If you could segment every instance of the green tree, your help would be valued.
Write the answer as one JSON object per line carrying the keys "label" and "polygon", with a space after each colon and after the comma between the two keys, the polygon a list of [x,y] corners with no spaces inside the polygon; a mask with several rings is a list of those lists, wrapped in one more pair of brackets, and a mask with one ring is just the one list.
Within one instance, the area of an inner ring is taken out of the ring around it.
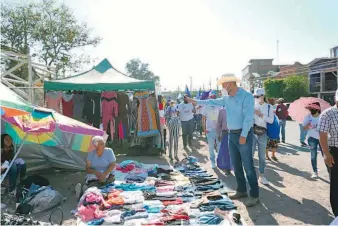
{"label": "green tree", "polygon": [[128,76],[138,79],[143,80],[153,80],[158,83],[160,81],[160,77],[155,75],[149,68],[149,64],[141,62],[141,60],[137,58],[133,58],[135,59],[132,59],[128,62],[127,63],[125,68]]}
{"label": "green tree", "polygon": [[294,75],[295,76],[290,76],[284,79],[285,88],[284,91],[284,97],[287,101],[291,102],[300,98],[301,97],[305,97],[309,96],[308,87],[308,78],[304,76],[300,76]]}
{"label": "green tree", "polygon": [[83,63],[87,63],[91,60],[87,55],[79,53],[81,47],[91,46],[95,46],[102,40],[98,37],[91,37],[91,30],[87,27],[86,23],[79,23],[70,9],[64,4],[57,4],[55,0],[43,0],[45,1],[35,3],[19,5],[7,4],[2,4],[1,17],[1,46],[8,50],[15,50],[23,54],[30,54],[34,60],[44,63],[47,66],[54,66],[58,74],[68,71],[77,72]]}
{"label": "green tree", "polygon": [[264,81],[264,87],[266,94],[267,97],[270,98],[278,98],[283,96],[284,88],[285,88],[285,84],[283,79],[268,79]]}

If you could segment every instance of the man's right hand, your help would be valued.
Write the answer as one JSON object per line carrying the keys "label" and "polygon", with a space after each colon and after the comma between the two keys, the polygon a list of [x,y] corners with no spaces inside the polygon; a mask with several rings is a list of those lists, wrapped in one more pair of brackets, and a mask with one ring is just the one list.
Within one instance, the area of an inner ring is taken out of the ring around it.
{"label": "man's right hand", "polygon": [[186,100],[190,103],[194,104],[195,106],[197,104],[195,100],[189,97],[186,97]]}
{"label": "man's right hand", "polygon": [[332,166],[333,168],[333,164],[335,164],[333,156],[332,157],[331,153],[326,153],[328,154],[324,154],[324,160],[327,166],[331,168]]}

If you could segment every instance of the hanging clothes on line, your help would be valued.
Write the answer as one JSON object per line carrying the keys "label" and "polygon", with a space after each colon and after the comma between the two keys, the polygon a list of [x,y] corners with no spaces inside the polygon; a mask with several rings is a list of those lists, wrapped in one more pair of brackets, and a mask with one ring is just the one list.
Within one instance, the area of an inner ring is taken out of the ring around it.
{"label": "hanging clothes on line", "polygon": [[73,118],[73,94],[69,93],[62,93],[62,105],[63,115],[65,115],[65,116]]}
{"label": "hanging clothes on line", "polygon": [[137,98],[133,98],[133,101],[131,103],[131,108],[130,121],[129,119],[130,123],[130,131],[135,133],[133,134],[136,135],[137,125],[138,110],[139,100],[138,102]]}
{"label": "hanging clothes on line", "polygon": [[159,132],[157,124],[155,111],[153,107],[153,101],[149,101],[149,92],[145,91],[146,92],[139,92],[135,93],[135,97],[139,100],[138,114],[137,123],[137,136],[140,137],[149,137],[159,135]]}
{"label": "hanging clothes on line", "polygon": [[84,95],[84,103],[83,116],[88,124],[90,124],[95,127],[98,128],[100,127],[101,119],[100,121],[101,114],[101,110],[100,93],[92,92],[86,92]]}
{"label": "hanging clothes on line", "polygon": [[101,94],[102,114],[102,122],[104,130],[107,131],[108,123],[110,124],[110,128],[111,140],[115,139],[114,138],[115,132],[115,119],[118,115],[118,109],[117,96],[116,92],[112,91],[107,91],[102,93]]}
{"label": "hanging clothes on line", "polygon": [[129,136],[129,124],[128,115],[130,115],[131,109],[129,98],[127,94],[126,93],[118,92],[117,94],[118,114],[118,115],[115,120],[116,121],[116,125],[115,128],[118,132],[118,139],[121,140],[122,140]]}
{"label": "hanging clothes on line", "polygon": [[74,119],[81,121],[83,121],[83,117],[84,101],[84,95],[82,93],[78,92],[75,91],[73,95],[73,115]]}
{"label": "hanging clothes on line", "polygon": [[48,108],[52,109],[59,113],[61,113],[61,110],[62,96],[61,92],[47,92],[46,95],[46,104],[47,108]]}

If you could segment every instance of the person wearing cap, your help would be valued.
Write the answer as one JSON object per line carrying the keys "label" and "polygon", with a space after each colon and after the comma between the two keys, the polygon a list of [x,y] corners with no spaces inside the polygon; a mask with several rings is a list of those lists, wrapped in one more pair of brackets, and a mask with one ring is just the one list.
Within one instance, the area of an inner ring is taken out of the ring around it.
{"label": "person wearing cap", "polygon": [[279,98],[277,101],[278,105],[276,109],[276,114],[279,120],[280,126],[280,132],[283,144],[284,142],[285,144],[285,131],[287,118],[289,114],[288,111],[287,106],[283,103],[285,102],[283,98]]}
{"label": "person wearing cap", "polygon": [[[220,146],[220,143],[217,136],[216,132],[216,128],[218,116],[219,112],[221,108],[220,106],[210,105],[204,107],[202,113],[203,117],[202,121],[204,126],[204,130],[207,137],[208,144],[209,148],[209,160],[210,158],[212,168],[216,168],[215,155],[215,143],[216,145],[216,150],[218,150]],[[216,94],[214,91],[210,91],[208,99],[216,99]]]}
{"label": "person wearing cap", "polygon": [[255,101],[255,105],[254,128],[253,151],[253,155],[256,150],[256,145],[258,149],[259,165],[259,181],[263,184],[268,186],[269,182],[266,178],[265,175],[266,157],[265,157],[268,139],[267,132],[267,123],[273,123],[274,119],[274,114],[273,109],[270,105],[265,102],[265,89],[259,88],[254,93]]}
{"label": "person wearing cap", "polygon": [[333,213],[337,218],[338,214],[338,88],[335,95],[335,100],[336,102],[334,106],[325,110],[320,116],[317,131],[319,131],[320,143],[324,154],[324,158],[325,162],[329,169],[330,175],[330,201]]}
{"label": "person wearing cap", "polygon": [[237,86],[237,83],[241,81],[233,74],[224,74],[218,81],[218,85],[222,85],[223,89],[222,90],[223,97],[221,98],[195,101],[189,98],[189,102],[200,105],[216,105],[225,107],[227,114],[227,124],[229,131],[229,145],[231,162],[233,166],[237,184],[236,194],[229,196],[233,199],[238,199],[247,196],[246,179],[243,170],[243,166],[249,184],[250,192],[250,196],[247,202],[245,203],[248,207],[253,206],[258,202],[259,194],[259,190],[257,177],[254,166],[252,153],[253,141],[254,107],[254,99],[252,94],[242,88]]}
{"label": "person wearing cap", "polygon": [[317,127],[321,110],[319,101],[314,103],[312,103],[305,107],[310,111],[310,114],[308,115],[304,118],[302,126],[303,126],[304,130],[306,130],[308,134],[308,144],[310,148],[311,152],[311,162],[313,171],[312,178],[314,179],[318,178],[317,159],[317,154],[318,146],[322,153],[322,149],[319,142],[319,132],[317,131]]}
{"label": "person wearing cap", "polygon": [[184,96],[184,102],[179,105],[178,107],[178,111],[181,122],[182,130],[182,135],[183,143],[185,150],[187,147],[187,145],[192,146],[192,142],[194,126],[194,116],[195,110],[194,106],[190,103],[188,101],[189,96],[186,93]]}

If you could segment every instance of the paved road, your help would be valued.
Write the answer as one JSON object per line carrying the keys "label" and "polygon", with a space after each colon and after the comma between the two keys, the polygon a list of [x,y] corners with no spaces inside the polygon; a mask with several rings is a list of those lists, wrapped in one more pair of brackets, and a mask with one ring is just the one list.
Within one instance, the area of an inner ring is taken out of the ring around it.
{"label": "paved road", "polygon": [[[298,124],[294,122],[287,122],[287,127],[286,138],[287,144],[284,144],[279,147],[277,157],[280,162],[267,162],[266,175],[270,182],[269,186],[260,185],[260,203],[256,206],[247,209],[241,201],[236,201],[240,212],[248,224],[263,225],[289,225],[297,224],[326,225],[333,221],[333,217],[329,201],[329,179],[322,156],[318,154],[318,165],[320,178],[316,180],[311,179],[312,169],[310,159],[310,154],[308,149],[299,147],[299,131]],[[205,139],[197,137],[194,141],[194,147],[187,153],[198,157],[203,166],[212,171],[208,158],[208,152]],[[215,169],[214,172],[221,179],[232,189],[236,189],[236,184],[234,176],[225,176],[222,171]],[[257,151],[255,157],[255,166],[258,167]],[[185,151],[181,151],[182,156]]]}

